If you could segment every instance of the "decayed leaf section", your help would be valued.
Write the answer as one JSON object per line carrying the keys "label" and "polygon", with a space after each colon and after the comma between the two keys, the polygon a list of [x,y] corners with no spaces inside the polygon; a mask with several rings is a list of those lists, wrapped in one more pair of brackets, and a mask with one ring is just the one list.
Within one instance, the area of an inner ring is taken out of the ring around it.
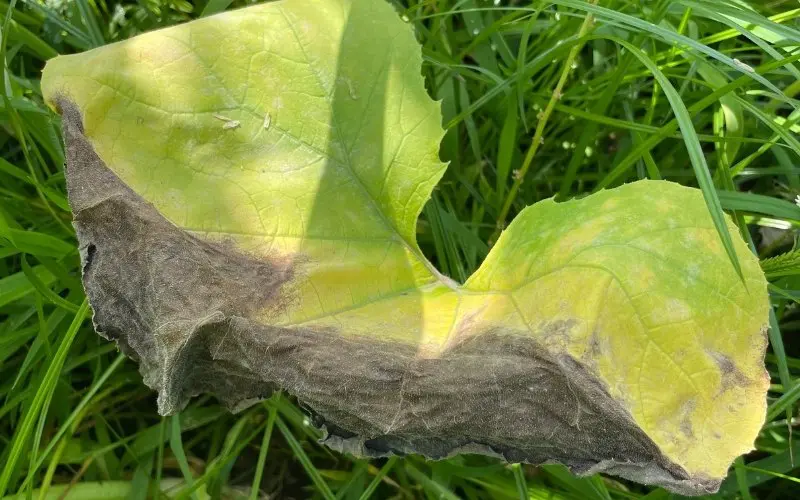
{"label": "decayed leaf section", "polygon": [[418,214],[444,169],[437,156],[442,116],[423,88],[419,48],[409,27],[381,0],[306,2],[288,0],[231,12],[49,63],[42,83],[46,97],[62,115],[67,151],[67,182],[84,268],[83,276],[98,331],[139,362],[146,384],[159,391],[159,411],[173,414],[194,395],[210,391],[235,409],[280,387],[294,394],[327,430],[326,445],[363,456],[418,452],[436,458],[460,452],[479,452],[532,463],[558,460],[580,473],[604,471],[692,495],[715,490],[734,456],[749,450],[763,420],[768,380],[762,362],[768,304],[764,276],[742,240],[736,242],[745,281],[730,266],[698,191],[665,182],[640,182],[567,203],[541,202],[523,211],[502,236],[481,268],[461,287],[439,274],[420,253],[413,233]]}

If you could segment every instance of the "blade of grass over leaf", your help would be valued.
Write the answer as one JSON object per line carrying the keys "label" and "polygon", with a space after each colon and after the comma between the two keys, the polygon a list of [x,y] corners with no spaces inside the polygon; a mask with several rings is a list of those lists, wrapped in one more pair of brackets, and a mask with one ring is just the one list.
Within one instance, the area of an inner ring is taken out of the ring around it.
{"label": "blade of grass over leaf", "polygon": [[[749,487],[753,487],[759,485],[776,478],[795,469],[796,465],[792,459],[792,456],[800,453],[800,442],[796,440],[791,444],[792,448],[772,456],[749,463],[745,466],[746,476],[746,481]],[[738,490],[738,485],[734,477],[730,477],[722,486],[720,490],[720,496],[725,496],[730,495]]]}
{"label": "blade of grass over leaf", "polygon": [[734,463],[734,471],[738,486],[739,486],[739,492],[743,500],[753,500],[753,499],[750,493],[748,484],[747,484],[744,466],[740,456]]}
{"label": "blade of grass over leaf", "polygon": [[[72,40],[80,50],[86,50],[92,47],[90,35],[85,32],[83,27],[79,27],[65,19],[62,15],[51,9],[48,4],[40,3],[33,0],[24,0],[26,7],[32,9],[67,33],[72,36]],[[57,50],[53,50],[44,55],[43,59],[47,59],[58,54]],[[13,6],[7,12],[13,12]]]}
{"label": "blade of grass over leaf", "polygon": [[[517,69],[516,79],[520,79],[552,63],[553,59],[569,53],[574,46],[580,45],[593,38],[589,35],[582,37],[573,35],[565,39],[561,43],[542,52],[524,66]],[[492,88],[487,91],[477,99],[472,102],[470,106],[454,117],[444,125],[444,129],[449,129],[455,126],[465,118],[490,102],[501,93],[505,91],[515,83],[514,78],[507,78]]]}
{"label": "blade of grass over leaf", "polygon": [[787,122],[782,125],[776,123],[775,119],[769,117],[761,110],[748,101],[736,96],[735,100],[764,124],[774,131],[776,135],[780,137],[797,155],[800,155],[800,141],[795,137],[791,131],[791,122]]}

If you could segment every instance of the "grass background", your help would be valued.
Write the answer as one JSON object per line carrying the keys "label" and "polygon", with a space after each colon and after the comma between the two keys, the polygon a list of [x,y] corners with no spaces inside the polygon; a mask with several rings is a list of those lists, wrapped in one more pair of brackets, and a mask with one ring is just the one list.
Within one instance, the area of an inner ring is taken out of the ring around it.
{"label": "grass background", "polygon": [[[558,0],[548,1],[411,0],[395,4],[417,30],[425,58],[424,72],[430,94],[442,101],[447,134],[440,153],[451,165],[420,219],[419,238],[423,249],[440,270],[461,282],[477,268],[503,224],[524,206],[550,196],[572,197],[639,178],[663,178],[702,188],[713,216],[731,212],[764,264],[774,305],[766,364],[772,376],[768,418],[751,454],[736,461],[717,496],[772,499],[800,497],[794,458],[800,455],[800,445],[790,437],[800,391],[800,315],[795,304],[800,296],[800,253],[794,253],[800,214],[796,200],[800,192],[800,113],[795,95],[800,91],[800,6],[795,1],[693,0]],[[212,397],[197,398],[178,416],[163,418],[156,415],[154,394],[143,385],[136,366],[93,332],[80,281],[79,264],[64,188],[64,155],[58,119],[43,104],[38,83],[43,62],[57,54],[82,51],[145,31],[246,4],[241,1],[138,0],[119,3],[101,0],[2,1],[0,139],[0,498],[326,498],[438,498],[667,499],[674,494],[604,477],[576,478],[559,466],[509,466],[484,457],[462,456],[436,463],[413,457],[366,461],[337,455],[316,444],[317,434],[291,399],[278,395],[235,416],[224,411]]]}

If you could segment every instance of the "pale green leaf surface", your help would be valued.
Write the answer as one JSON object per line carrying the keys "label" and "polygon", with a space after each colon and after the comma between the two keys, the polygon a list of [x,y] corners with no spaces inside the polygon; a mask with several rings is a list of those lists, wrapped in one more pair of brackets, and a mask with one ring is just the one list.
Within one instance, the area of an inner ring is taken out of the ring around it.
{"label": "pale green leaf surface", "polygon": [[47,63],[42,85],[46,97],[64,116],[70,197],[84,265],[84,279],[98,330],[140,360],[146,383],[159,390],[160,411],[177,412],[194,393],[213,391],[233,407],[279,386],[298,396],[328,425],[327,444],[341,450],[370,455],[415,451],[435,457],[462,451],[495,454],[514,461],[561,460],[582,474],[603,470],[689,494],[715,490],[734,457],[749,450],[764,418],[768,381],[763,364],[768,305],[764,273],[728,221],[744,280],[734,271],[699,191],[663,181],[639,182],[566,203],[545,200],[523,211],[501,237],[480,268],[462,287],[435,271],[416,244],[416,219],[446,167],[437,157],[442,133],[440,106],[428,97],[422,80],[420,51],[410,28],[381,0],[287,0],[218,15]]}

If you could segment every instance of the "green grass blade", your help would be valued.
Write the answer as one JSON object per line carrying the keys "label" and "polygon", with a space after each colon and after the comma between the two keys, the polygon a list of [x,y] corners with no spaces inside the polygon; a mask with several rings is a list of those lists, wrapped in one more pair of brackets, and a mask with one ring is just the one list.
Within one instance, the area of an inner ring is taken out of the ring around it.
{"label": "green grass blade", "polygon": [[800,221],[800,206],[782,199],[751,193],[727,191],[718,191],[717,193],[723,208],[730,210],[737,210],[745,212],[757,213],[771,216],[776,218]]}
{"label": "green grass blade", "polygon": [[[674,119],[661,128],[659,132],[648,138],[635,148],[609,172],[604,176],[595,189],[598,190],[608,187],[628,170],[644,152],[652,148],[679,128],[678,120]],[[743,76],[705,96],[688,108],[689,113],[693,116],[718,101],[720,97],[740,88],[748,83],[747,77]],[[760,73],[765,73],[779,67],[782,63],[800,60],[800,52],[779,61],[774,61],[763,65],[755,70]]]}
{"label": "green grass blade", "polygon": [[[789,472],[796,468],[797,466],[794,460],[794,456],[800,456],[800,441],[795,441],[789,449],[788,445],[786,450],[768,457],[749,463],[746,467],[746,480],[749,487],[754,487],[777,477],[776,474],[784,474]],[[738,484],[735,476],[729,476],[722,484],[719,491],[719,495],[725,497],[734,494],[739,491]]]}
{"label": "green grass blade", "polygon": [[366,500],[370,499],[382,481],[393,468],[398,460],[398,456],[391,456],[381,468],[367,487],[358,500]]}
{"label": "green grass blade", "polygon": [[[31,473],[35,472],[43,463],[65,435],[75,424],[98,392],[107,382],[108,380],[119,368],[127,359],[123,354],[117,354],[115,359],[93,384],[75,407],[67,418],[61,425],[56,433],[49,439],[49,443],[41,453],[37,462],[32,469]],[[32,484],[34,477],[30,474],[26,478],[23,487]]]}
{"label": "green grass blade", "polygon": [[[14,302],[32,293],[36,290],[23,271],[0,278],[0,307],[7,304]],[[56,278],[53,274],[42,265],[37,265],[32,268],[33,274],[38,278],[40,282],[46,286],[53,284]]]}
{"label": "green grass blade", "polygon": [[75,4],[87,29],[88,37],[93,47],[98,47],[105,44],[105,40],[93,11],[87,0],[75,0]]}
{"label": "green grass blade", "polygon": [[78,306],[67,300],[61,297],[48,288],[39,278],[27,261],[25,255],[23,254],[20,259],[21,266],[26,277],[31,284],[41,296],[53,304],[75,314],[78,310]]}
{"label": "green grass blade", "polygon": [[777,400],[768,406],[767,421],[774,420],[788,409],[792,408],[799,399],[800,401],[800,384],[795,384]]}
{"label": "green grass blade", "polygon": [[[60,14],[50,8],[49,5],[42,2],[38,2],[34,0],[24,0],[25,6],[36,12],[57,26],[65,32],[71,35],[77,49],[82,50],[89,50],[92,46],[90,36],[80,28],[62,17]],[[53,55],[49,57],[54,57],[58,53],[54,50],[52,50]]]}
{"label": "green grass blade", "polygon": [[699,187],[702,191],[707,206],[724,248],[737,274],[742,275],[741,268],[726,221],[707,163],[688,110],[672,84],[663,74],[655,63],[642,51],[625,40],[613,37],[608,38],[623,46],[651,71],[654,77],[659,83],[671,106],[684,138],[685,143]]}
{"label": "green grass blade", "polygon": [[527,500],[529,497],[525,475],[524,471],[521,464],[512,464],[511,467],[515,480],[518,495],[520,500]]}
{"label": "green grass blade", "polygon": [[233,0],[209,0],[201,13],[201,17],[205,17],[211,15],[221,12],[228,8],[233,2]]}
{"label": "green grass blade", "polygon": [[408,462],[406,462],[404,468],[408,472],[410,476],[422,485],[430,494],[439,499],[454,500],[461,500],[454,493],[444,486],[435,481]]}
{"label": "green grass blade", "polygon": [[770,308],[768,338],[778,366],[779,380],[785,389],[790,389],[795,385],[790,374],[788,366],[787,358],[779,324],[774,309]]}
{"label": "green grass blade", "polygon": [[800,31],[786,25],[778,23],[749,9],[744,9],[735,3],[718,0],[713,1],[701,0],[678,0],[678,3],[729,16],[739,20],[748,22],[750,31],[756,26],[761,27],[783,37],[787,40],[800,43]]}
{"label": "green grass blade", "polygon": [[276,421],[276,425],[286,440],[296,457],[298,459],[315,486],[318,492],[327,500],[335,500],[335,497],[329,487],[320,474],[318,470],[303,449],[301,444],[279,416]]}
{"label": "green grass blade", "polygon": [[[194,482],[194,479],[189,465],[186,456],[183,445],[181,427],[179,415],[175,415],[170,418],[170,440],[169,438],[170,447],[176,459],[187,486],[191,488]],[[193,492],[191,496],[194,500],[197,500],[197,497]]]}
{"label": "green grass blade", "polygon": [[255,472],[252,483],[250,495],[250,500],[258,500],[261,481],[271,438],[277,416],[277,408],[274,406],[269,406],[267,422],[260,447]]}
{"label": "green grass blade", "polygon": [[89,310],[88,302],[84,300],[60,344],[46,371],[30,405],[25,413],[23,420],[16,430],[9,452],[8,457],[0,476],[0,498],[7,492],[10,480],[15,468],[16,462],[25,455],[24,448],[29,439],[35,422],[39,417],[39,413],[42,407],[48,404],[52,398],[58,378],[73,341]]}
{"label": "green grass blade", "polygon": [[587,11],[599,18],[608,19],[655,35],[667,42],[679,44],[706,55],[722,63],[732,69],[758,82],[778,94],[782,94],[782,91],[766,78],[757,73],[753,69],[736,62],[736,60],[695,40],[644,20],[603,7],[576,0],[551,0],[556,4]]}

